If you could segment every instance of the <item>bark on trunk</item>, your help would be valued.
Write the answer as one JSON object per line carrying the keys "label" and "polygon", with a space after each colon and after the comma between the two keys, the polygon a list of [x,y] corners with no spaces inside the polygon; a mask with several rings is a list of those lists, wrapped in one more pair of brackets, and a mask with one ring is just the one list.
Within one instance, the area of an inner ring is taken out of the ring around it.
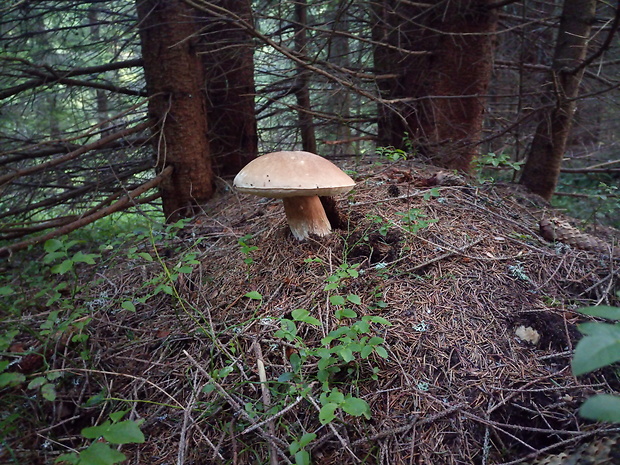
{"label": "bark on trunk", "polygon": [[548,89],[547,99],[555,102],[554,108],[544,114],[536,130],[528,156],[519,182],[526,186],[533,192],[548,200],[552,197],[558,182],[562,161],[570,132],[576,105],[575,100],[577,96],[584,69],[579,66],[585,58],[591,29],[595,19],[596,0],[565,0],[560,23]]}
{"label": "bark on trunk", "polygon": [[[297,76],[295,86],[295,93],[297,100],[299,120],[303,151],[316,153],[317,149],[311,109],[311,104],[309,86],[310,71],[298,64],[297,71]],[[306,55],[307,39],[306,24],[307,26],[307,0],[298,0],[295,4],[295,10],[296,18],[295,49],[298,55],[302,56]]]}
{"label": "bark on trunk", "polygon": [[[346,121],[350,118],[351,106],[351,93],[350,89],[336,83],[332,83],[333,89],[327,104],[328,108],[327,112],[332,113],[343,120],[333,129],[333,139],[339,143],[333,145],[333,150],[332,155],[344,155],[353,153],[352,149],[351,134],[351,128]],[[329,61],[337,66],[341,68],[351,68],[349,39],[347,35],[349,32],[349,15],[348,11],[349,5],[349,1],[341,1],[335,11],[331,14],[332,18],[327,17],[333,22],[332,28],[334,33],[330,39],[329,52]],[[347,78],[346,74],[343,78]]]}
{"label": "bark on trunk", "polygon": [[157,131],[154,142],[157,152],[157,170],[161,171],[165,166],[172,166],[174,170],[171,176],[162,182],[161,189],[164,213],[167,221],[174,221],[181,217],[192,216],[200,211],[200,205],[211,198],[213,191],[213,179],[207,134],[205,95],[203,88],[204,79],[201,60],[196,53],[194,36],[197,28],[193,10],[181,0],[136,0],[139,24],[146,85],[149,97],[149,115]]}
{"label": "bark on trunk", "polygon": [[377,22],[373,31],[375,40],[385,42],[395,48],[377,46],[375,50],[375,67],[377,73],[397,76],[379,81],[383,97],[394,102],[379,107],[379,144],[407,148],[403,137],[407,135],[417,150],[438,165],[467,172],[473,159],[477,154],[482,125],[486,93],[491,77],[497,15],[496,9],[489,8],[491,0],[457,0],[439,3],[432,7],[410,5],[393,0],[383,0],[375,10]]}
{"label": "bark on trunk", "polygon": [[209,139],[215,172],[221,176],[235,174],[250,161],[257,156],[258,148],[257,125],[255,115],[254,55],[252,39],[243,28],[236,24],[234,15],[249,23],[253,22],[251,4],[250,0],[219,0],[212,3],[231,12],[231,18],[221,17],[217,18],[206,13],[201,13],[201,24],[202,28],[199,45],[206,77],[208,128]]}

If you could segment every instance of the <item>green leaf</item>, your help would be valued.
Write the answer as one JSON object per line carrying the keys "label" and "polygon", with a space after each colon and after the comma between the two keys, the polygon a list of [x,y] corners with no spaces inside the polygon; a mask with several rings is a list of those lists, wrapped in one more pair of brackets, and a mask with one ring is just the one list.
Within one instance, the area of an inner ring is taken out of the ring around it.
{"label": "green leaf", "polygon": [[579,413],[582,417],[593,420],[607,422],[620,423],[620,397],[607,394],[600,394],[587,399],[581,407]]}
{"label": "green leaf", "polygon": [[89,264],[94,266],[95,262],[94,258],[96,258],[100,256],[96,254],[84,254],[83,252],[79,251],[72,257],[72,261],[75,263],[84,263]]}
{"label": "green leaf", "polygon": [[353,310],[349,308],[345,308],[343,309],[339,309],[334,312],[335,317],[338,319],[351,318],[355,318],[357,317],[357,313]]}
{"label": "green leaf", "polygon": [[193,271],[193,267],[188,265],[183,265],[176,268],[176,269],[179,273],[183,273],[188,274],[192,272]]}
{"label": "green leaf", "polygon": [[108,444],[100,442],[96,442],[80,453],[80,464],[82,463],[86,465],[113,465],[126,460],[126,456],[122,453],[110,447]]}
{"label": "green leaf", "polygon": [[298,441],[300,448],[305,448],[308,444],[316,439],[317,435],[314,433],[307,433],[303,435],[302,436]]}
{"label": "green leaf", "polygon": [[217,372],[217,377],[218,379],[222,379],[226,377],[234,371],[234,367],[231,365],[229,365],[221,369]]}
{"label": "green leaf", "polygon": [[295,464],[298,465],[310,465],[310,456],[309,452],[304,450],[300,450],[294,454],[295,460]]}
{"label": "green leaf", "polygon": [[43,257],[43,263],[48,264],[53,262],[60,258],[66,257],[67,254],[63,251],[59,251],[57,252],[53,252],[49,253]]}
{"label": "green leaf", "polygon": [[347,363],[351,361],[355,358],[350,348],[348,347],[343,347],[339,350],[339,354],[345,363],[346,361]]}
{"label": "green leaf", "polygon": [[387,350],[384,347],[380,346],[376,346],[375,348],[375,352],[381,357],[385,359],[387,359],[389,355],[388,354]]}
{"label": "green leaf", "polygon": [[68,463],[73,465],[77,465],[79,462],[79,456],[75,453],[67,453],[69,454],[64,454],[58,457],[54,460],[54,463]]}
{"label": "green leaf", "polygon": [[299,445],[298,441],[293,441],[289,446],[289,452],[291,455],[295,455],[300,449],[300,445]]}
{"label": "green leaf", "polygon": [[345,303],[345,298],[339,295],[333,295],[331,296],[330,296],[329,300],[332,305],[344,305]]}
{"label": "green leaf", "polygon": [[338,289],[339,285],[338,282],[332,282],[328,284],[324,287],[325,292],[326,291]]}
{"label": "green leaf", "polygon": [[365,345],[362,349],[360,353],[360,356],[364,359],[368,358],[373,351],[373,346],[369,345]]}
{"label": "green leaf", "polygon": [[244,296],[253,300],[262,300],[263,296],[258,292],[256,291],[253,291],[246,293]]}
{"label": "green leaf", "polygon": [[4,287],[0,287],[0,296],[3,296],[12,295],[14,292],[12,288],[8,286],[2,286]]}
{"label": "green leaf", "polygon": [[158,290],[160,290],[164,292],[164,293],[172,296],[174,295],[174,292],[172,287],[168,285],[161,285],[157,287],[155,291],[157,294]]}
{"label": "green leaf", "polygon": [[19,334],[19,330],[11,330],[1,334],[0,335],[0,351],[4,351],[9,348],[14,338]]}
{"label": "green leaf", "polygon": [[136,254],[138,256],[149,262],[151,262],[153,261],[153,257],[148,253],[144,252],[140,252]]}
{"label": "green leaf", "polygon": [[145,439],[144,435],[140,429],[138,422],[131,420],[128,420],[110,425],[103,437],[111,443],[116,444],[144,443]]}
{"label": "green leaf", "polygon": [[74,262],[70,259],[66,259],[61,263],[51,268],[51,272],[55,274],[59,274],[63,275],[64,274],[73,268],[74,264]]}
{"label": "green leaf", "polygon": [[349,414],[355,416],[364,416],[368,419],[370,419],[370,409],[368,403],[362,399],[355,397],[349,397],[344,400],[341,407],[344,411]]}
{"label": "green leaf", "polygon": [[319,414],[319,419],[322,425],[329,423],[334,420],[335,416],[335,412],[339,405],[334,403],[329,403],[321,407]]}
{"label": "green leaf", "polygon": [[302,364],[302,360],[299,354],[295,352],[290,355],[289,360],[289,361],[294,372],[297,373],[300,371]]}
{"label": "green leaf", "polygon": [[321,339],[321,344],[325,346],[326,346],[332,343],[331,342],[347,332],[350,329],[347,327],[340,327],[339,329],[333,330],[328,333],[328,335]]}
{"label": "green leaf", "polygon": [[359,305],[361,304],[361,300],[359,296],[354,294],[350,294],[347,296],[347,300],[357,305]]}
{"label": "green leaf", "polygon": [[44,384],[41,388],[41,393],[44,398],[49,401],[53,401],[56,399],[56,395],[55,386],[50,383],[46,383],[48,384]]}
{"label": "green leaf", "polygon": [[305,309],[297,309],[290,312],[294,320],[304,322],[311,325],[320,326],[321,322],[317,319],[311,316],[309,311]]}
{"label": "green leaf", "polygon": [[136,308],[132,301],[124,301],[121,305],[122,308],[131,312],[136,312]]}
{"label": "green leaf", "polygon": [[382,324],[388,326],[392,326],[392,323],[388,320],[382,317],[376,316],[366,316],[362,317],[363,322],[364,321],[380,324]]}
{"label": "green leaf", "polygon": [[101,425],[86,427],[81,430],[81,435],[88,439],[96,439],[102,436],[107,429],[112,423],[108,420],[104,421]]}
{"label": "green leaf", "polygon": [[350,269],[347,271],[349,275],[350,276],[354,278],[357,278],[359,276],[359,272],[355,269]]}
{"label": "green leaf", "polygon": [[49,253],[54,252],[63,247],[63,242],[57,239],[48,239],[44,244],[44,250]]}
{"label": "green leaf", "polygon": [[620,320],[620,307],[602,306],[597,306],[595,307],[586,307],[577,309],[576,311],[586,315],[594,316],[614,320]]}
{"label": "green leaf", "polygon": [[106,397],[104,392],[103,391],[101,392],[90,397],[89,397],[84,405],[84,407],[88,408],[89,407],[93,407],[99,405],[105,401]]}
{"label": "green leaf", "polygon": [[581,375],[611,364],[620,360],[620,328],[609,325],[600,325],[603,326],[609,326],[612,328],[599,328],[591,335],[584,337],[577,345],[573,359],[571,364],[574,376]]}
{"label": "green leaf", "polygon": [[369,332],[370,330],[370,326],[368,322],[364,320],[360,321],[358,321],[354,324],[352,325],[352,329],[358,333],[359,334],[365,334]]}
{"label": "green leaf", "polygon": [[20,373],[5,373],[0,373],[0,388],[8,386],[15,386],[25,381],[25,376]]}
{"label": "green leaf", "polygon": [[322,401],[325,401],[325,403],[334,403],[338,405],[342,404],[344,402],[345,398],[344,394],[337,389],[338,388],[333,388],[332,390],[322,395]]}
{"label": "green leaf", "polygon": [[55,371],[57,372],[53,372],[46,374],[46,378],[50,381],[53,381],[62,377],[65,374],[61,371]]}
{"label": "green leaf", "polygon": [[110,419],[115,423],[119,421],[124,417],[127,412],[127,410],[120,410],[115,412],[114,412],[109,415]]}
{"label": "green leaf", "polygon": [[36,389],[40,387],[48,381],[45,377],[40,376],[31,380],[27,387],[27,389]]}
{"label": "green leaf", "polygon": [[210,393],[216,390],[216,386],[212,384],[209,383],[204,386],[201,391],[204,393]]}
{"label": "green leaf", "polygon": [[333,357],[322,357],[317,363],[317,368],[320,370],[324,370],[333,364],[337,360]]}
{"label": "green leaf", "polygon": [[292,372],[283,372],[277,379],[277,381],[281,383],[287,383],[291,381],[295,378],[295,374]]}

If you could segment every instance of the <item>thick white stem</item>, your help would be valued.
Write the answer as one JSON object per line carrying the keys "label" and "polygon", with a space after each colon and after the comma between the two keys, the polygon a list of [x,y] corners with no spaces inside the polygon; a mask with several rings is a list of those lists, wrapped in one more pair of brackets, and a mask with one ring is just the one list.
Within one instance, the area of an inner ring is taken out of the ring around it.
{"label": "thick white stem", "polygon": [[318,196],[305,196],[301,197],[291,197],[283,198],[284,207],[289,226],[295,238],[299,240],[304,240],[311,234],[322,236],[328,235],[331,231],[331,226]]}

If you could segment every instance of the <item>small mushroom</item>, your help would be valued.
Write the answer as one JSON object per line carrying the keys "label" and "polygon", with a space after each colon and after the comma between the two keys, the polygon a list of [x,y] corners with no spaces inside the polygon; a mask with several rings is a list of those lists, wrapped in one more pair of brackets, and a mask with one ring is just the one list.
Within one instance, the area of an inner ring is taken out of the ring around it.
{"label": "small mushroom", "polygon": [[318,155],[302,151],[282,151],[263,155],[251,161],[235,177],[233,185],[240,192],[271,198],[282,198],[288,223],[295,238],[302,241],[312,233],[322,237],[331,233],[331,226],[318,196],[330,196],[346,193],[355,186],[355,182],[334,164]]}

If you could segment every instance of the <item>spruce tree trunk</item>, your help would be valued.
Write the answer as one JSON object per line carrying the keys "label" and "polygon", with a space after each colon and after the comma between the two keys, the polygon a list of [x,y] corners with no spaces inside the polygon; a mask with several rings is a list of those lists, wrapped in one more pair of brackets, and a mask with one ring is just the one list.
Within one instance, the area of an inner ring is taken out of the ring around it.
{"label": "spruce tree trunk", "polygon": [[562,13],[551,71],[550,81],[547,86],[546,101],[555,101],[555,107],[544,113],[535,133],[529,153],[519,182],[526,186],[533,192],[548,200],[552,197],[558,182],[562,161],[570,132],[576,106],[575,99],[578,95],[579,87],[584,70],[580,65],[585,58],[592,25],[595,19],[596,0],[565,0]]}
{"label": "spruce tree trunk", "polygon": [[200,13],[201,29],[199,47],[206,78],[208,129],[210,147],[216,173],[221,176],[236,174],[240,169],[257,156],[258,150],[257,124],[255,114],[254,56],[252,39],[248,34],[236,21],[235,16],[251,24],[252,20],[251,0],[218,0],[211,3],[230,12],[229,18],[224,11],[217,17],[206,12]]}
{"label": "spruce tree trunk", "polygon": [[391,101],[389,105],[379,105],[379,144],[407,148],[403,137],[408,137],[420,154],[441,166],[468,172],[472,161],[478,152],[477,144],[481,135],[486,93],[491,78],[497,11],[489,6],[492,0],[454,0],[429,6],[392,0],[381,0],[375,8],[376,22],[373,32],[374,40],[392,45],[392,49],[378,45],[375,49],[375,73],[393,77],[381,79],[379,83],[383,98]]}
{"label": "spruce tree trunk", "polygon": [[181,0],[136,0],[140,29],[140,34],[146,84],[149,97],[149,115],[156,131],[153,140],[156,151],[158,172],[171,165],[174,169],[172,175],[161,184],[163,208],[167,221],[175,221],[179,218],[192,216],[200,212],[200,205],[211,198],[213,191],[213,179],[207,134],[206,98],[203,89],[204,78],[201,59],[196,53],[194,36],[198,30],[193,10]]}
{"label": "spruce tree trunk", "polygon": [[[295,93],[297,101],[299,121],[303,150],[313,153],[317,151],[316,141],[311,110],[311,103],[309,85],[310,71],[301,65],[298,65],[295,86]],[[307,53],[307,0],[297,0],[295,3],[296,28],[295,37],[295,50],[299,56],[305,56]]]}
{"label": "spruce tree trunk", "polygon": [[[353,153],[352,149],[351,134],[351,128],[346,120],[350,119],[351,107],[351,93],[350,89],[336,83],[332,83],[333,90],[327,103],[327,111],[342,119],[342,122],[338,123],[333,131],[333,137],[338,143],[333,145],[333,155],[344,155]],[[333,34],[329,43],[329,62],[330,62],[341,68],[351,68],[349,39],[347,36],[349,33],[349,15],[348,13],[349,1],[340,1],[337,9],[329,14],[328,18],[333,24],[332,28]],[[346,75],[342,77],[346,79]]]}

